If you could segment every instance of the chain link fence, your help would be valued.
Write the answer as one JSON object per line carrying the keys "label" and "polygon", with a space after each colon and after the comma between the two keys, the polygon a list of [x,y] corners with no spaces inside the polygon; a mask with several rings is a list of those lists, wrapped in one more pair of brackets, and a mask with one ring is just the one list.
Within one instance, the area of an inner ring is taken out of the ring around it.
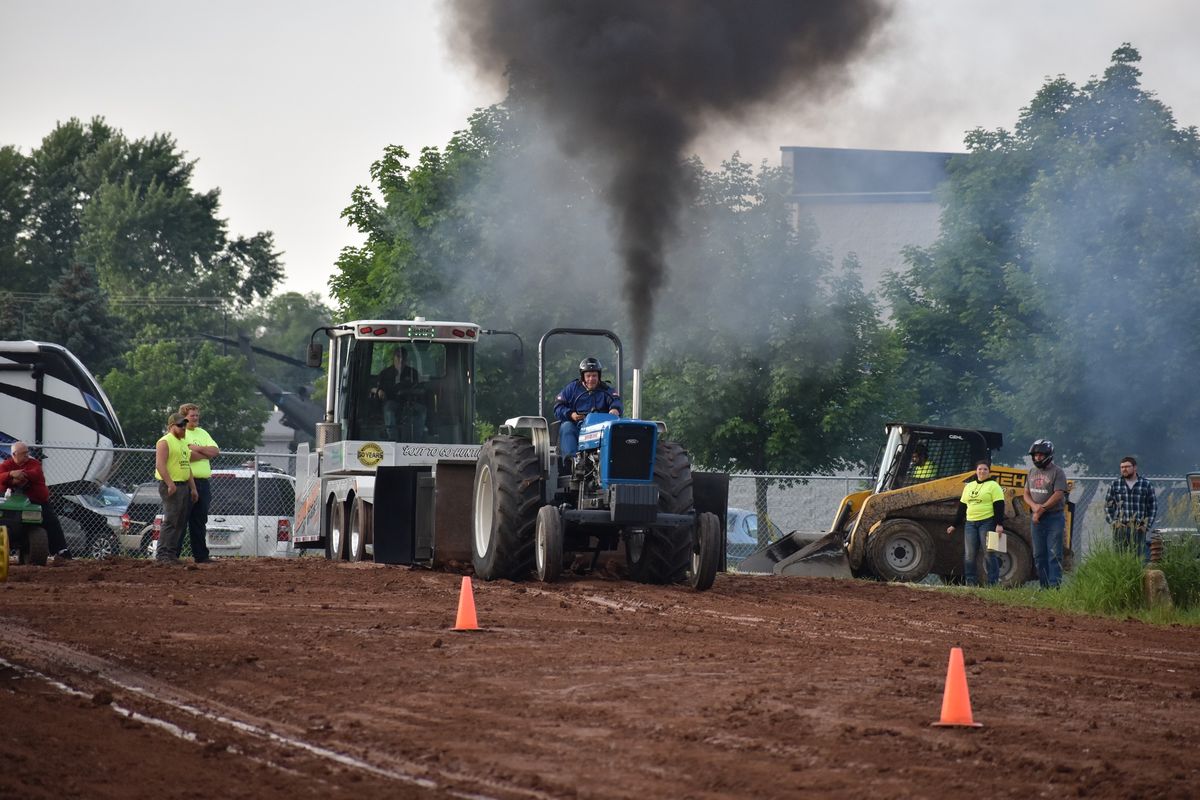
{"label": "chain link fence", "polygon": [[[154,448],[92,448],[62,445],[31,446],[31,454],[40,459],[51,488],[52,502],[62,525],[69,551],[77,558],[101,558],[115,555],[146,557],[154,553],[162,509],[155,472]],[[261,451],[226,451],[212,461],[211,498],[206,539],[211,555],[271,556],[295,554],[291,539],[295,503],[294,494],[295,455]],[[191,557],[190,541],[185,533],[183,555]]]}
{"label": "chain link fence", "polygon": [[[155,451],[151,448],[97,449],[46,444],[32,450],[41,459],[54,494],[53,500],[73,555],[92,559],[119,554],[145,558],[154,548],[156,516],[162,513],[154,473]],[[213,555],[295,555],[289,539],[293,521],[295,455],[263,451],[224,452],[214,460],[208,542]],[[864,475],[840,476],[736,473],[730,476],[727,557],[731,567],[766,543],[794,530],[816,533],[827,531],[843,496],[872,487],[875,478]],[[1111,542],[1111,532],[1104,520],[1103,497],[1114,477],[1075,478],[1071,499],[1076,505],[1075,552],[1081,557],[1097,544]],[[1184,477],[1150,476],[1158,492],[1158,528],[1195,530],[1199,520]],[[191,553],[185,537],[185,556]]]}
{"label": "chain link fence", "polygon": [[[851,493],[871,488],[875,479],[871,476],[832,476],[736,473],[730,476],[729,507],[727,522],[727,561],[731,567],[763,545],[795,530],[817,534],[828,530],[842,498]],[[1115,476],[1072,478],[1074,486],[1070,499],[1076,506],[1074,549],[1077,557],[1083,557],[1096,545],[1111,543],[1111,530],[1104,518],[1104,495]],[[1195,531],[1200,524],[1200,513],[1190,495],[1186,479],[1178,476],[1148,476],[1155,486],[1158,500],[1157,528],[1172,531]]]}

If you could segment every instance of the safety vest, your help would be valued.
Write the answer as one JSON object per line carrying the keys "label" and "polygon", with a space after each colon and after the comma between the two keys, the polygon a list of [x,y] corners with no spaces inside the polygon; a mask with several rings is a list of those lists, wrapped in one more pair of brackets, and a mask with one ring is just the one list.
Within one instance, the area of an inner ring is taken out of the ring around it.
{"label": "safety vest", "polygon": [[[165,441],[168,446],[167,466],[171,480],[176,483],[185,482],[191,477],[190,456],[190,451],[185,440],[177,437],[171,432],[160,438],[160,442]],[[156,466],[155,475],[156,479],[163,480]]]}

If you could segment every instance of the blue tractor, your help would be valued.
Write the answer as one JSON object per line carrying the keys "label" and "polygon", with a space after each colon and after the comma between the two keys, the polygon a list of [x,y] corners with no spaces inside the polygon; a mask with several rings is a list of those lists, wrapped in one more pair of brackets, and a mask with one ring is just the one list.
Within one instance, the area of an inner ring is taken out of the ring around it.
{"label": "blue tractor", "polygon": [[[710,588],[723,557],[722,528],[728,491],[728,475],[693,472],[687,452],[678,444],[665,439],[665,426],[659,422],[617,417],[610,414],[589,414],[580,426],[579,451],[571,457],[559,457],[556,422],[552,425],[542,411],[545,395],[544,351],[547,339],[560,334],[604,336],[612,341],[617,355],[616,385],[621,383],[621,344],[613,332],[591,329],[558,328],[547,333],[539,342],[539,415],[508,418],[498,434],[483,444],[476,467],[472,513],[472,559],[476,574],[483,579],[521,579],[529,575],[544,582],[553,582],[569,564],[579,571],[594,570],[602,552],[623,550],[629,577],[643,583],[687,583],[699,591]],[[638,405],[636,374],[633,413]]]}

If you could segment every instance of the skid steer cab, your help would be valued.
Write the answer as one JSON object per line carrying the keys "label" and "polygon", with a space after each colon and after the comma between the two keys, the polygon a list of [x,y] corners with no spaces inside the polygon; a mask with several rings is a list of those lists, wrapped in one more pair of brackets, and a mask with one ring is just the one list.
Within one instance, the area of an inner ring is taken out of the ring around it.
{"label": "skid steer cab", "polygon": [[[738,566],[741,571],[793,575],[872,578],[889,581],[920,582],[932,573],[946,583],[960,583],[964,577],[962,528],[949,537],[945,531],[955,517],[965,483],[974,479],[974,464],[981,459],[992,460],[1004,441],[998,432],[904,423],[890,423],[877,474],[871,486],[846,496],[838,506],[830,529],[821,535],[795,531],[744,559]],[[992,475],[1004,490],[1007,549],[1000,555],[1000,584],[1016,587],[1036,577],[1032,555],[1030,513],[1022,498],[1028,470],[992,465]],[[1071,565],[1074,504],[1067,502],[1064,569]],[[985,553],[981,547],[974,569],[982,571]]]}
{"label": "skid steer cab", "polygon": [[24,493],[15,489],[6,497],[0,495],[0,526],[5,529],[6,535],[1,538],[7,546],[0,553],[6,566],[12,550],[18,554],[18,563],[39,566],[43,566],[47,563],[49,555],[48,533],[43,526],[43,514],[41,505],[30,501]]}
{"label": "skid steer cab", "polygon": [[[546,333],[539,342],[539,415],[509,418],[496,435],[483,444],[476,467],[473,506],[473,567],[481,579],[520,579],[530,575],[546,583],[556,580],[568,566],[579,572],[594,571],[602,552],[623,550],[629,577],[638,582],[664,584],[685,582],[697,590],[709,589],[721,564],[723,531],[728,487],[728,475],[693,472],[687,452],[678,444],[666,440],[663,423],[596,413],[588,414],[579,428],[579,451],[570,457],[560,457],[556,432],[542,411],[545,395],[544,353],[547,340],[557,335],[602,336],[613,342],[617,363],[616,376],[608,376],[620,392],[621,345],[614,333],[605,330],[561,328]],[[640,402],[635,384],[634,417]]]}

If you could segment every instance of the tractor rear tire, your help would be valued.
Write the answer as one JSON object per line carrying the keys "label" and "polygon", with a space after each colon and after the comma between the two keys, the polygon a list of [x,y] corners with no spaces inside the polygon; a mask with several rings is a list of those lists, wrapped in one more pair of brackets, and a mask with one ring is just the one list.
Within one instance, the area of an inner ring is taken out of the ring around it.
{"label": "tractor rear tire", "polygon": [[693,550],[687,572],[688,583],[697,591],[708,590],[713,584],[720,559],[721,533],[719,520],[714,514],[706,512],[698,515],[694,531]]}
{"label": "tractor rear tire", "polygon": [[561,512],[555,506],[544,506],[539,509],[536,519],[535,534],[535,577],[545,583],[552,583],[559,577],[563,569],[564,549],[564,536]]}
{"label": "tractor rear tire", "polygon": [[476,467],[472,513],[472,561],[476,575],[483,580],[507,579],[518,580],[528,576],[534,567],[535,523],[538,510],[542,503],[540,466],[532,441],[522,438],[504,435],[492,437],[482,446]]}
{"label": "tractor rear tire", "polygon": [[883,522],[869,537],[866,547],[866,558],[872,572],[881,580],[900,582],[919,582],[927,576],[935,561],[936,552],[932,535],[919,523],[906,519],[891,519]]}
{"label": "tractor rear tire", "polygon": [[[627,560],[631,577],[638,582],[659,584],[680,582],[686,578],[693,551],[693,536],[690,528],[681,527],[655,530],[626,537]],[[663,513],[685,514],[693,512],[693,485],[689,456],[678,443],[661,440],[657,444],[654,473],[659,495],[658,510]]]}
{"label": "tractor rear tire", "polygon": [[998,554],[1000,560],[999,585],[1009,589],[1021,586],[1035,577],[1031,550],[1024,540],[1014,533],[1010,533],[1006,536],[1007,542],[1007,552]]}
{"label": "tractor rear tire", "polygon": [[38,566],[46,566],[49,556],[48,532],[42,527],[31,527],[25,530],[26,547],[21,551],[20,563]]}

